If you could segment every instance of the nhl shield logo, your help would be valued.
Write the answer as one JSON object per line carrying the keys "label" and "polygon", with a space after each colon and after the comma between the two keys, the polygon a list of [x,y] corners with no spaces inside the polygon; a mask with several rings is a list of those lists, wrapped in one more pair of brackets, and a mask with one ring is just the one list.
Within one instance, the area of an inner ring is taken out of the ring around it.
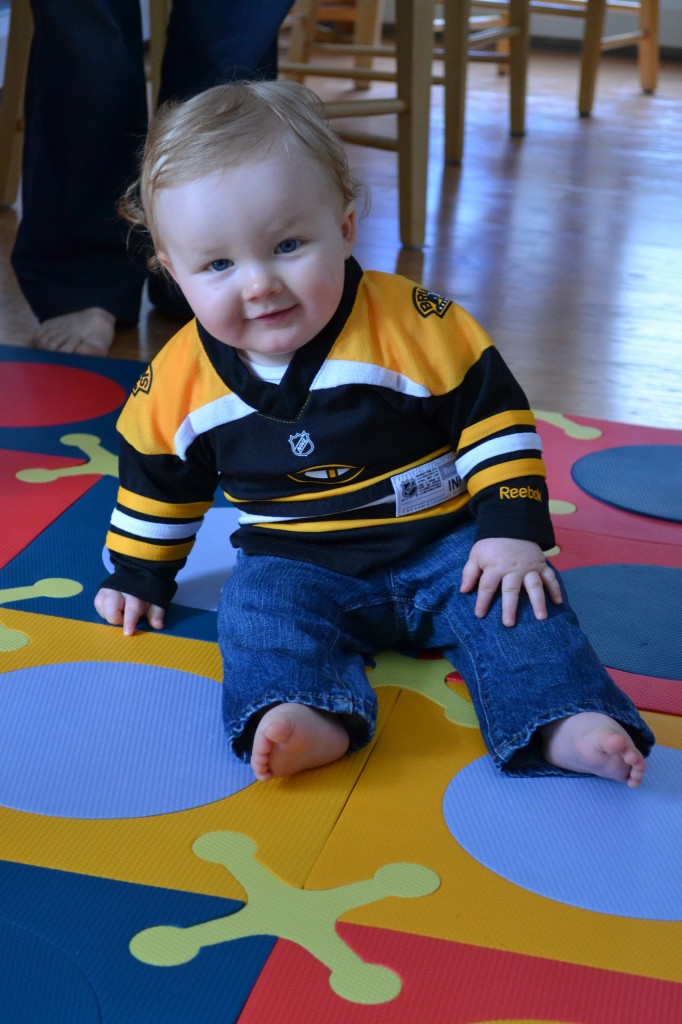
{"label": "nhl shield logo", "polygon": [[314,450],[314,444],[308,432],[302,431],[289,437],[289,442],[294,455],[304,457],[310,455]]}

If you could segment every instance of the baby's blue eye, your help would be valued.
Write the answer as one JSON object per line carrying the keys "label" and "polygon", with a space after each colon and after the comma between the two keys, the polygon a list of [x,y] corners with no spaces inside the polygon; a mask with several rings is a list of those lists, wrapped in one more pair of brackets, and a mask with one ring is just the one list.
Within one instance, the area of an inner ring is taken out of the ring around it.
{"label": "baby's blue eye", "polygon": [[277,246],[275,251],[282,254],[286,254],[295,252],[300,247],[301,243],[299,239],[286,239]]}
{"label": "baby's blue eye", "polygon": [[223,271],[227,269],[232,266],[232,261],[226,258],[223,258],[212,261],[209,265],[209,269],[214,272],[218,273]]}

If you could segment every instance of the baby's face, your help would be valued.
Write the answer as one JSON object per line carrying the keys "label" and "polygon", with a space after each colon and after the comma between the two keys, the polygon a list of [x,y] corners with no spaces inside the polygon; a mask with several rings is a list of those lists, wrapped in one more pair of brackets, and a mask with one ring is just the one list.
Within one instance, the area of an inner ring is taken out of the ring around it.
{"label": "baby's face", "polygon": [[313,338],[329,321],[340,301],[344,280],[344,262],[351,253],[355,234],[355,213],[352,206],[345,208],[314,159],[298,150],[290,154],[280,147],[265,156],[188,183],[160,190],[155,202],[155,224],[160,241],[158,257],[180,287],[200,322],[217,339],[242,351],[257,363],[287,363],[293,353]]}

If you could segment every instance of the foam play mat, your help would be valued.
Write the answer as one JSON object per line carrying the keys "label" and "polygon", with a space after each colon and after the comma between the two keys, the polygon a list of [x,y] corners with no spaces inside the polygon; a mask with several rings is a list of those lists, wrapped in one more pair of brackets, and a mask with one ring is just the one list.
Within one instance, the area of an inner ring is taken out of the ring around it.
{"label": "foam play mat", "polygon": [[376,735],[368,748],[321,769],[262,784],[227,752],[220,716],[221,671],[215,612],[221,582],[231,570],[234,512],[221,497],[207,517],[161,634],[142,628],[130,639],[98,619],[92,599],[107,570],[103,541],[117,489],[116,418],[145,367],[133,362],[41,353],[0,346],[0,1019],[3,1024],[355,1024],[679,1024],[682,1019],[682,626],[682,434],[538,410],[558,542],[551,556],[601,660],[641,710],[658,737],[640,790],[589,777],[506,779],[494,771],[463,683],[445,660],[384,652],[369,675],[380,701]]}

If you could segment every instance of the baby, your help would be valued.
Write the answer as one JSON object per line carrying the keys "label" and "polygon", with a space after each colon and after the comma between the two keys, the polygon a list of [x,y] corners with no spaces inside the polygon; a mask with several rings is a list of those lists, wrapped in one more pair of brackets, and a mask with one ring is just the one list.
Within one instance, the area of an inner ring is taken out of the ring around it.
{"label": "baby", "polygon": [[142,616],[160,630],[181,569],[218,486],[241,514],[232,540],[239,557],[221,595],[217,626],[224,667],[223,716],[231,748],[263,781],[326,764],[371,741],[376,721],[376,700],[365,671],[380,650],[397,646],[440,649],[465,678],[493,763],[509,775],[589,773],[639,786],[654,737],[633,705],[605,673],[566,600],[558,577],[542,553],[554,544],[540,443],[526,398],[485,332],[459,305],[397,275],[363,271],[353,257],[360,189],[313,93],[290,81],[226,84],[159,113],[150,128],[139,179],[121,204],[125,217],[148,232],[154,250],[150,263],[172,277],[197,316],[169,341],[137,385],[121,416],[120,490],[107,541],[115,568],[94,601],[101,616],[131,634]]}

